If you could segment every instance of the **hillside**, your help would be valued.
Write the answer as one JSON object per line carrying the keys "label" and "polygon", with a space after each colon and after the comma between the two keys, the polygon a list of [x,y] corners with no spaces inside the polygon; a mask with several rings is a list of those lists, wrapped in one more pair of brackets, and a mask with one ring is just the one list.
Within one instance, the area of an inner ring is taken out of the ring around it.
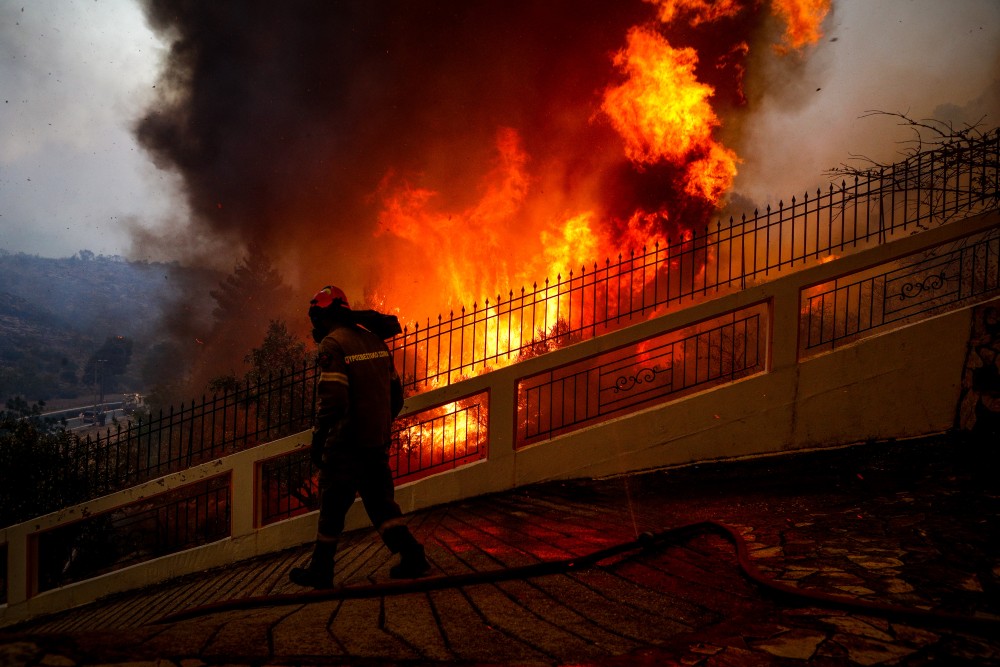
{"label": "hillside", "polygon": [[133,353],[123,374],[113,379],[118,390],[144,391],[157,370],[149,365],[169,347],[173,333],[177,328],[205,327],[212,305],[208,291],[218,283],[220,275],[172,264],[129,262],[116,257],[95,256],[85,251],[71,258],[56,259],[0,252],[0,399],[19,394],[31,401],[93,394],[94,377],[84,377],[87,365],[109,337],[123,336],[131,340]]}

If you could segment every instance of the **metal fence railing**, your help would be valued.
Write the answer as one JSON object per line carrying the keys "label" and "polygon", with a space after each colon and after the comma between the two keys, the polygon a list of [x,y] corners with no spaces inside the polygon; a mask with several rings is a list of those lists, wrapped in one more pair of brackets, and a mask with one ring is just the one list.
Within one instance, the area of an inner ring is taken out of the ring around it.
{"label": "metal fence railing", "polygon": [[80,502],[106,494],[307,429],[311,426],[315,402],[316,366],[310,362],[254,383],[247,383],[235,389],[150,415],[137,415],[135,421],[109,428],[99,435],[66,439],[63,445],[61,479],[81,492]]}
{"label": "metal fence railing", "polygon": [[881,243],[923,229],[998,207],[1000,167],[1000,132],[993,130],[980,139],[956,142],[840,183],[771,208],[706,228],[691,235],[625,255],[536,284],[424,322],[409,325],[391,344],[405,383],[413,392],[450,383],[576,341],[593,337],[690,300],[759,282],[774,273]]}
{"label": "metal fence railing", "polygon": [[[389,343],[410,395],[618,328],[708,295],[757,283],[769,275],[997,207],[1000,160],[997,131],[982,141],[923,154],[860,179],[740,220],[582,271],[423,326],[410,326]],[[770,335],[767,307],[764,302],[518,379],[515,449],[706,388],[764,372]],[[308,429],[314,413],[317,368],[308,363],[267,379],[109,429],[97,437],[59,436],[62,487],[82,490],[74,504]],[[951,242],[802,289],[800,352],[816,353],[886,327],[1000,294],[1000,243],[995,229],[973,235],[957,230]],[[32,536],[37,592],[226,537],[232,533],[233,476],[223,474],[60,525]],[[396,480],[413,480],[486,458],[489,445],[489,391],[405,413],[395,424],[390,460]],[[266,525],[315,509],[319,494],[308,452],[298,449],[257,463],[255,521]],[[8,544],[0,543],[0,604],[7,598]]]}
{"label": "metal fence railing", "polygon": [[37,556],[37,593],[168,554],[174,553],[219,540],[231,534],[232,485],[230,475],[226,474],[204,480],[106,512],[91,516],[38,534],[34,539]]}
{"label": "metal fence railing", "polygon": [[809,289],[803,293],[802,333],[802,351],[807,354],[825,351],[891,324],[902,323],[995,296],[1000,290],[1000,238],[996,229],[988,233],[932,249],[888,266],[851,274]]}
{"label": "metal fence railing", "polygon": [[[413,481],[425,476],[452,469],[486,457],[488,444],[488,398],[485,393],[477,393],[444,405],[430,407],[401,417],[394,423],[389,454],[389,465],[396,483]],[[260,524],[265,525],[317,509],[319,505],[318,470],[311,464],[308,451],[294,451],[265,461],[260,466]]]}
{"label": "metal fence railing", "polygon": [[517,428],[514,447],[519,448],[694,392],[762,372],[765,368],[769,318],[765,303],[752,306],[673,331],[668,331],[629,345],[581,359],[519,380],[517,390]]}
{"label": "metal fence railing", "polygon": [[[948,145],[829,188],[729,222],[635,252],[537,284],[436,319],[409,325],[389,343],[407,393],[412,395],[619,328],[696,299],[759,282],[774,273],[889,240],[930,226],[998,207],[1000,171],[1000,132],[993,130],[980,139]],[[64,447],[64,479],[84,489],[81,501],[118,490],[310,427],[314,407],[316,368],[310,363],[258,383],[152,415],[93,437],[69,438]]]}

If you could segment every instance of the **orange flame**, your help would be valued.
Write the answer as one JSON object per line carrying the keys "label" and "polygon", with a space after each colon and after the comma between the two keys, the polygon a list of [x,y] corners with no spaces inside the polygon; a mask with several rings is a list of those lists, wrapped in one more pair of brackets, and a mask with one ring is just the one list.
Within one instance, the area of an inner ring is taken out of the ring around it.
{"label": "orange flame", "polygon": [[[665,204],[636,205],[631,212],[621,210],[613,221],[602,219],[604,202],[594,201],[595,192],[552,195],[548,175],[529,171],[532,161],[516,128],[498,129],[494,162],[482,172],[476,197],[457,205],[434,187],[412,185],[392,173],[385,178],[378,193],[381,203],[379,222],[389,250],[380,254],[393,269],[388,280],[400,281],[376,288],[392,294],[404,318],[428,314],[449,298],[451,306],[486,306],[482,299],[560,276],[564,278],[584,265],[614,257],[621,251],[666,244],[665,230],[670,229],[674,242],[704,221],[671,219]],[[702,203],[704,212],[718,205],[733,185],[740,158],[714,136],[722,124],[711,103],[716,89],[698,78],[699,54],[691,47],[674,47],[653,24],[635,26],[627,32],[625,45],[612,59],[623,80],[604,89],[599,110],[622,139],[624,156],[639,174],[667,164],[680,181],[672,184],[678,196]],[[683,20],[692,26],[737,18],[745,9],[760,5],[735,0],[643,0],[655,6],[661,25]],[[785,40],[791,49],[820,38],[819,26],[829,9],[829,0],[773,0],[770,10],[787,24]],[[740,40],[711,67],[731,66],[738,73],[750,46]],[[544,155],[545,163],[558,163],[559,155]]]}
{"label": "orange flame", "polygon": [[830,9],[830,0],[772,0],[772,11],[785,22],[786,26],[783,38],[783,43],[774,47],[780,53],[786,53],[790,50],[796,50],[816,42],[822,37],[821,24]]}
{"label": "orange flame", "polygon": [[[508,308],[517,302],[514,289],[559,276],[564,282],[581,267],[625,252],[624,265],[638,262],[626,252],[658,246],[666,250],[668,265],[676,270],[682,257],[698,264],[696,230],[703,220],[673,220],[666,204],[650,204],[652,211],[637,203],[615,215],[613,234],[594,192],[550,195],[552,183],[543,168],[529,173],[531,159],[516,128],[502,128],[497,131],[495,160],[482,174],[475,199],[457,206],[432,187],[415,187],[390,173],[380,186],[380,226],[391,250],[381,253],[392,266],[394,276],[417,277],[384,287],[407,317],[427,314],[449,297],[451,306],[477,307],[472,325],[462,324],[461,341],[484,338],[483,350],[511,350],[506,339],[523,334],[538,344],[514,353],[483,359],[481,369],[456,364],[454,373],[473,373],[510,363],[536,349],[547,350],[560,326],[559,299],[530,303],[509,311],[506,329],[482,314],[499,310],[496,301],[482,298],[497,294]],[[717,206],[733,185],[740,158],[713,135],[723,125],[711,103],[716,89],[698,78],[699,55],[694,48],[673,46],[652,24],[630,28],[625,45],[611,61],[624,80],[603,90],[600,111],[623,141],[624,154],[636,173],[654,172],[659,165],[668,165],[678,199],[695,200],[704,212]],[[664,26],[684,20],[692,27],[729,19],[738,24],[745,9],[758,9],[761,3],[736,0],[643,0],[656,7],[658,21]],[[830,9],[830,0],[772,0],[771,10],[786,26],[779,54],[798,49],[821,38],[820,25]],[[434,451],[447,449],[463,457],[467,452],[454,434],[468,432],[466,417],[444,405],[452,421],[432,420],[406,429],[405,443],[430,442]],[[744,61],[751,47],[746,40],[736,40],[708,66],[736,73],[731,83],[741,90]],[[547,163],[559,163],[560,155],[544,155]],[[628,297],[607,291],[606,301]],[[449,339],[445,360],[455,355]],[[416,353],[431,356],[430,344]],[[442,382],[439,378],[427,380],[430,387]],[[614,164],[621,164],[622,154],[615,154]],[[698,276],[705,266],[690,268]],[[481,432],[473,428],[473,441]]]}
{"label": "orange flame", "polygon": [[[477,201],[463,210],[449,210],[444,206],[436,206],[439,193],[430,189],[413,187],[407,183],[393,187],[390,176],[382,184],[383,205],[379,218],[381,233],[388,233],[413,244],[393,260],[401,274],[434,274],[425,281],[435,286],[434,304],[440,307],[442,294],[450,296],[462,304],[470,304],[510,280],[514,267],[507,263],[506,243],[510,240],[503,231],[508,229],[514,216],[522,211],[530,182],[525,167],[529,158],[522,148],[518,132],[504,127],[497,134],[497,157],[492,169],[482,178],[481,194]],[[430,257],[420,255],[428,252]]]}
{"label": "orange flame", "polygon": [[721,124],[709,102],[714,92],[712,87],[698,80],[694,71],[699,57],[692,48],[675,49],[660,35],[648,28],[636,27],[629,32],[626,48],[615,56],[615,64],[629,76],[625,82],[606,91],[602,108],[625,141],[628,159],[640,164],[651,164],[662,161],[680,164],[688,161],[686,192],[715,203],[731,186],[736,174],[737,155],[717,142],[711,134]]}
{"label": "orange flame", "polygon": [[730,18],[742,11],[742,5],[736,0],[643,0],[646,2],[657,6],[658,19],[663,23],[671,23],[680,15],[687,15],[689,24],[694,28],[702,23],[711,22],[724,18]]}

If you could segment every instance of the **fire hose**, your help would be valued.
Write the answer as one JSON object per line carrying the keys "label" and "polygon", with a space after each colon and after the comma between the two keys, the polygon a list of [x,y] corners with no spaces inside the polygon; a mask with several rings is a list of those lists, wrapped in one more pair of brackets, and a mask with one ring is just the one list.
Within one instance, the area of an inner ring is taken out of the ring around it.
{"label": "fire hose", "polygon": [[663,546],[678,545],[700,534],[713,533],[721,535],[735,546],[738,564],[744,576],[762,588],[792,602],[805,602],[878,616],[893,620],[931,626],[949,627],[968,632],[993,634],[1000,630],[1000,616],[960,614],[948,611],[909,607],[832,593],[795,587],[776,580],[764,574],[751,559],[744,539],[736,529],[723,523],[708,520],[654,532],[643,532],[637,539],[610,546],[585,555],[559,560],[550,560],[522,566],[393,582],[319,589],[297,593],[239,598],[210,603],[173,613],[156,620],[154,624],[171,623],[220,612],[332,600],[358,599],[423,592],[566,573],[591,567],[604,560],[633,551],[652,551]]}

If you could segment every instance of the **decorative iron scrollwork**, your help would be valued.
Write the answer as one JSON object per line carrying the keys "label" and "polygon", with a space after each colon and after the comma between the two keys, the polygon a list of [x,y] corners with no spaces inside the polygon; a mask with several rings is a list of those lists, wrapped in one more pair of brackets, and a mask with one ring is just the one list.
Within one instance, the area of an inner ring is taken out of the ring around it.
{"label": "decorative iron scrollwork", "polygon": [[900,291],[900,299],[904,300],[908,298],[913,298],[925,291],[930,291],[940,289],[944,284],[947,278],[946,273],[943,271],[938,274],[933,274],[926,277],[922,282],[908,283],[903,284]]}
{"label": "decorative iron scrollwork", "polygon": [[654,381],[658,373],[663,372],[657,366],[646,368],[641,368],[633,376],[622,376],[617,379],[613,389],[614,393],[618,393],[631,390],[637,385]]}

